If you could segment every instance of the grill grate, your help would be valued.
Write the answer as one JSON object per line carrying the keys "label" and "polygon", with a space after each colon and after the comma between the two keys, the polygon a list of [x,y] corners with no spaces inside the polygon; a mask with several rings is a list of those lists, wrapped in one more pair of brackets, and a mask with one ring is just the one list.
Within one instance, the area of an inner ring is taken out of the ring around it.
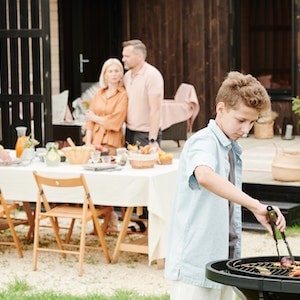
{"label": "grill grate", "polygon": [[289,276],[291,269],[280,266],[274,265],[274,263],[267,262],[261,262],[259,263],[247,263],[238,265],[234,265],[235,268],[239,268],[241,271],[253,273],[257,273],[263,275],[282,276]]}
{"label": "grill grate", "polygon": [[[254,258],[252,257],[250,258],[232,260],[228,261],[227,266],[230,273],[247,276],[262,277],[278,278],[283,279],[295,279],[299,280],[299,277],[291,277],[290,274],[293,270],[293,268],[285,267],[281,266],[279,260],[278,262],[278,257],[258,257]],[[300,263],[299,259],[294,264],[300,269]]]}

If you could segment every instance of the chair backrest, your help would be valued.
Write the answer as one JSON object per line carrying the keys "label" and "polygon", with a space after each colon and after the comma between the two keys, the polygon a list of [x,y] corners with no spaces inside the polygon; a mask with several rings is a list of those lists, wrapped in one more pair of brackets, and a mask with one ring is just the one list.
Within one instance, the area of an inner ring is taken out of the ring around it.
{"label": "chair backrest", "polygon": [[83,207],[94,209],[94,207],[86,181],[82,173],[79,177],[65,178],[56,178],[46,177],[39,175],[36,171],[32,171],[37,184],[38,190],[39,195],[38,196],[39,200],[42,200],[46,210],[50,210],[50,203],[74,203],[83,204]]}
{"label": "chair backrest", "polygon": [[180,103],[186,103],[189,107],[191,114],[191,115],[188,120],[187,129],[188,132],[192,132],[192,127],[195,120],[200,110],[199,100],[198,99],[195,88],[192,84],[182,83],[179,87],[176,93],[174,98],[175,102]]}
{"label": "chair backrest", "polygon": [[187,101],[185,102],[192,101],[193,101],[197,99],[197,103],[198,101],[197,96],[195,92],[194,86],[190,84],[185,83],[181,83],[176,92],[175,97],[174,95],[174,100],[178,102],[182,102]]}

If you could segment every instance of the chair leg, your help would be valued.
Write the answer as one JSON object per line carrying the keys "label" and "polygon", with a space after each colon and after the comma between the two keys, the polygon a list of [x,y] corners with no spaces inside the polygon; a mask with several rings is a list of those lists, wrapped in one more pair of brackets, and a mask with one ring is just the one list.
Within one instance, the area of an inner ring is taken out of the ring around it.
{"label": "chair leg", "polygon": [[85,247],[86,231],[86,220],[84,220],[82,221],[81,234],[80,240],[79,257],[78,275],[78,276],[82,276],[83,274],[83,264],[85,251]]}
{"label": "chair leg", "polygon": [[7,220],[11,233],[12,237],[13,237],[14,243],[16,247],[18,253],[21,259],[22,257],[23,259],[23,254],[20,243],[18,236],[17,236],[13,222],[10,216],[8,215],[6,216]]}
{"label": "chair leg", "polygon": [[72,219],[70,225],[67,235],[66,240],[65,239],[66,244],[69,244],[70,242],[73,231],[74,226],[75,222],[75,219]]}
{"label": "chair leg", "polygon": [[[59,235],[59,227],[57,221],[57,219],[52,217],[49,217],[50,221],[52,225],[52,229],[53,228],[56,240],[57,243],[60,250],[64,250],[64,247],[63,247],[61,239]],[[63,258],[66,258],[66,253],[62,253],[64,252],[61,253]]]}
{"label": "chair leg", "polygon": [[[37,263],[38,255],[39,237],[39,217],[37,217],[37,213],[35,219],[34,232],[34,236],[33,253],[33,269],[34,271],[37,270]],[[38,202],[36,210],[37,209],[41,209],[37,207],[39,206],[40,208],[40,204]]]}
{"label": "chair leg", "polygon": [[110,256],[108,250],[107,244],[105,240],[104,234],[99,224],[98,220],[94,215],[93,217],[94,225],[99,239],[100,245],[101,246],[105,256],[107,262],[110,263],[111,261]]}

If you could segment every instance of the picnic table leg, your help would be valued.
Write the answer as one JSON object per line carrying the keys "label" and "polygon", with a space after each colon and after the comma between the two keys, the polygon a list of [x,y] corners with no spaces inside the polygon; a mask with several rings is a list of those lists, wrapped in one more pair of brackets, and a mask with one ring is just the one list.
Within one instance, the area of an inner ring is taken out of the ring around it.
{"label": "picnic table leg", "polygon": [[34,210],[33,212],[30,206],[30,202],[23,202],[23,206],[27,216],[29,228],[27,235],[27,240],[29,240],[32,236],[33,238],[34,232],[34,221],[35,223],[34,216]]}
{"label": "picnic table leg", "polygon": [[128,230],[128,225],[131,219],[132,214],[134,207],[127,207],[123,220],[122,225],[122,227],[119,234],[115,248],[112,259],[112,263],[117,263],[120,255],[121,250],[120,249],[121,244],[123,243],[126,237]]}

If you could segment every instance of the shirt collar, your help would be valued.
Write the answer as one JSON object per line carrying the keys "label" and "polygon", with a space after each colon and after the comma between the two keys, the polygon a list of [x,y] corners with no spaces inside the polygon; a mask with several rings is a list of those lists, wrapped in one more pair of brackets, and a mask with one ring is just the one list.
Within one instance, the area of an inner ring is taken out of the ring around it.
{"label": "shirt collar", "polygon": [[240,155],[241,155],[242,151],[242,149],[238,142],[234,140],[230,140],[219,127],[214,119],[211,119],[208,124],[208,126],[212,131],[215,135],[219,141],[221,145],[229,150],[232,148],[234,152],[235,152]]}
{"label": "shirt collar", "polygon": [[[120,92],[124,91],[125,90],[124,86],[120,85],[117,87],[117,91]],[[107,87],[105,88],[101,88],[101,94],[104,94],[107,89]]]}
{"label": "shirt collar", "polygon": [[140,70],[137,71],[135,75],[144,74],[146,71],[148,63],[146,62],[144,62],[144,63]]}

